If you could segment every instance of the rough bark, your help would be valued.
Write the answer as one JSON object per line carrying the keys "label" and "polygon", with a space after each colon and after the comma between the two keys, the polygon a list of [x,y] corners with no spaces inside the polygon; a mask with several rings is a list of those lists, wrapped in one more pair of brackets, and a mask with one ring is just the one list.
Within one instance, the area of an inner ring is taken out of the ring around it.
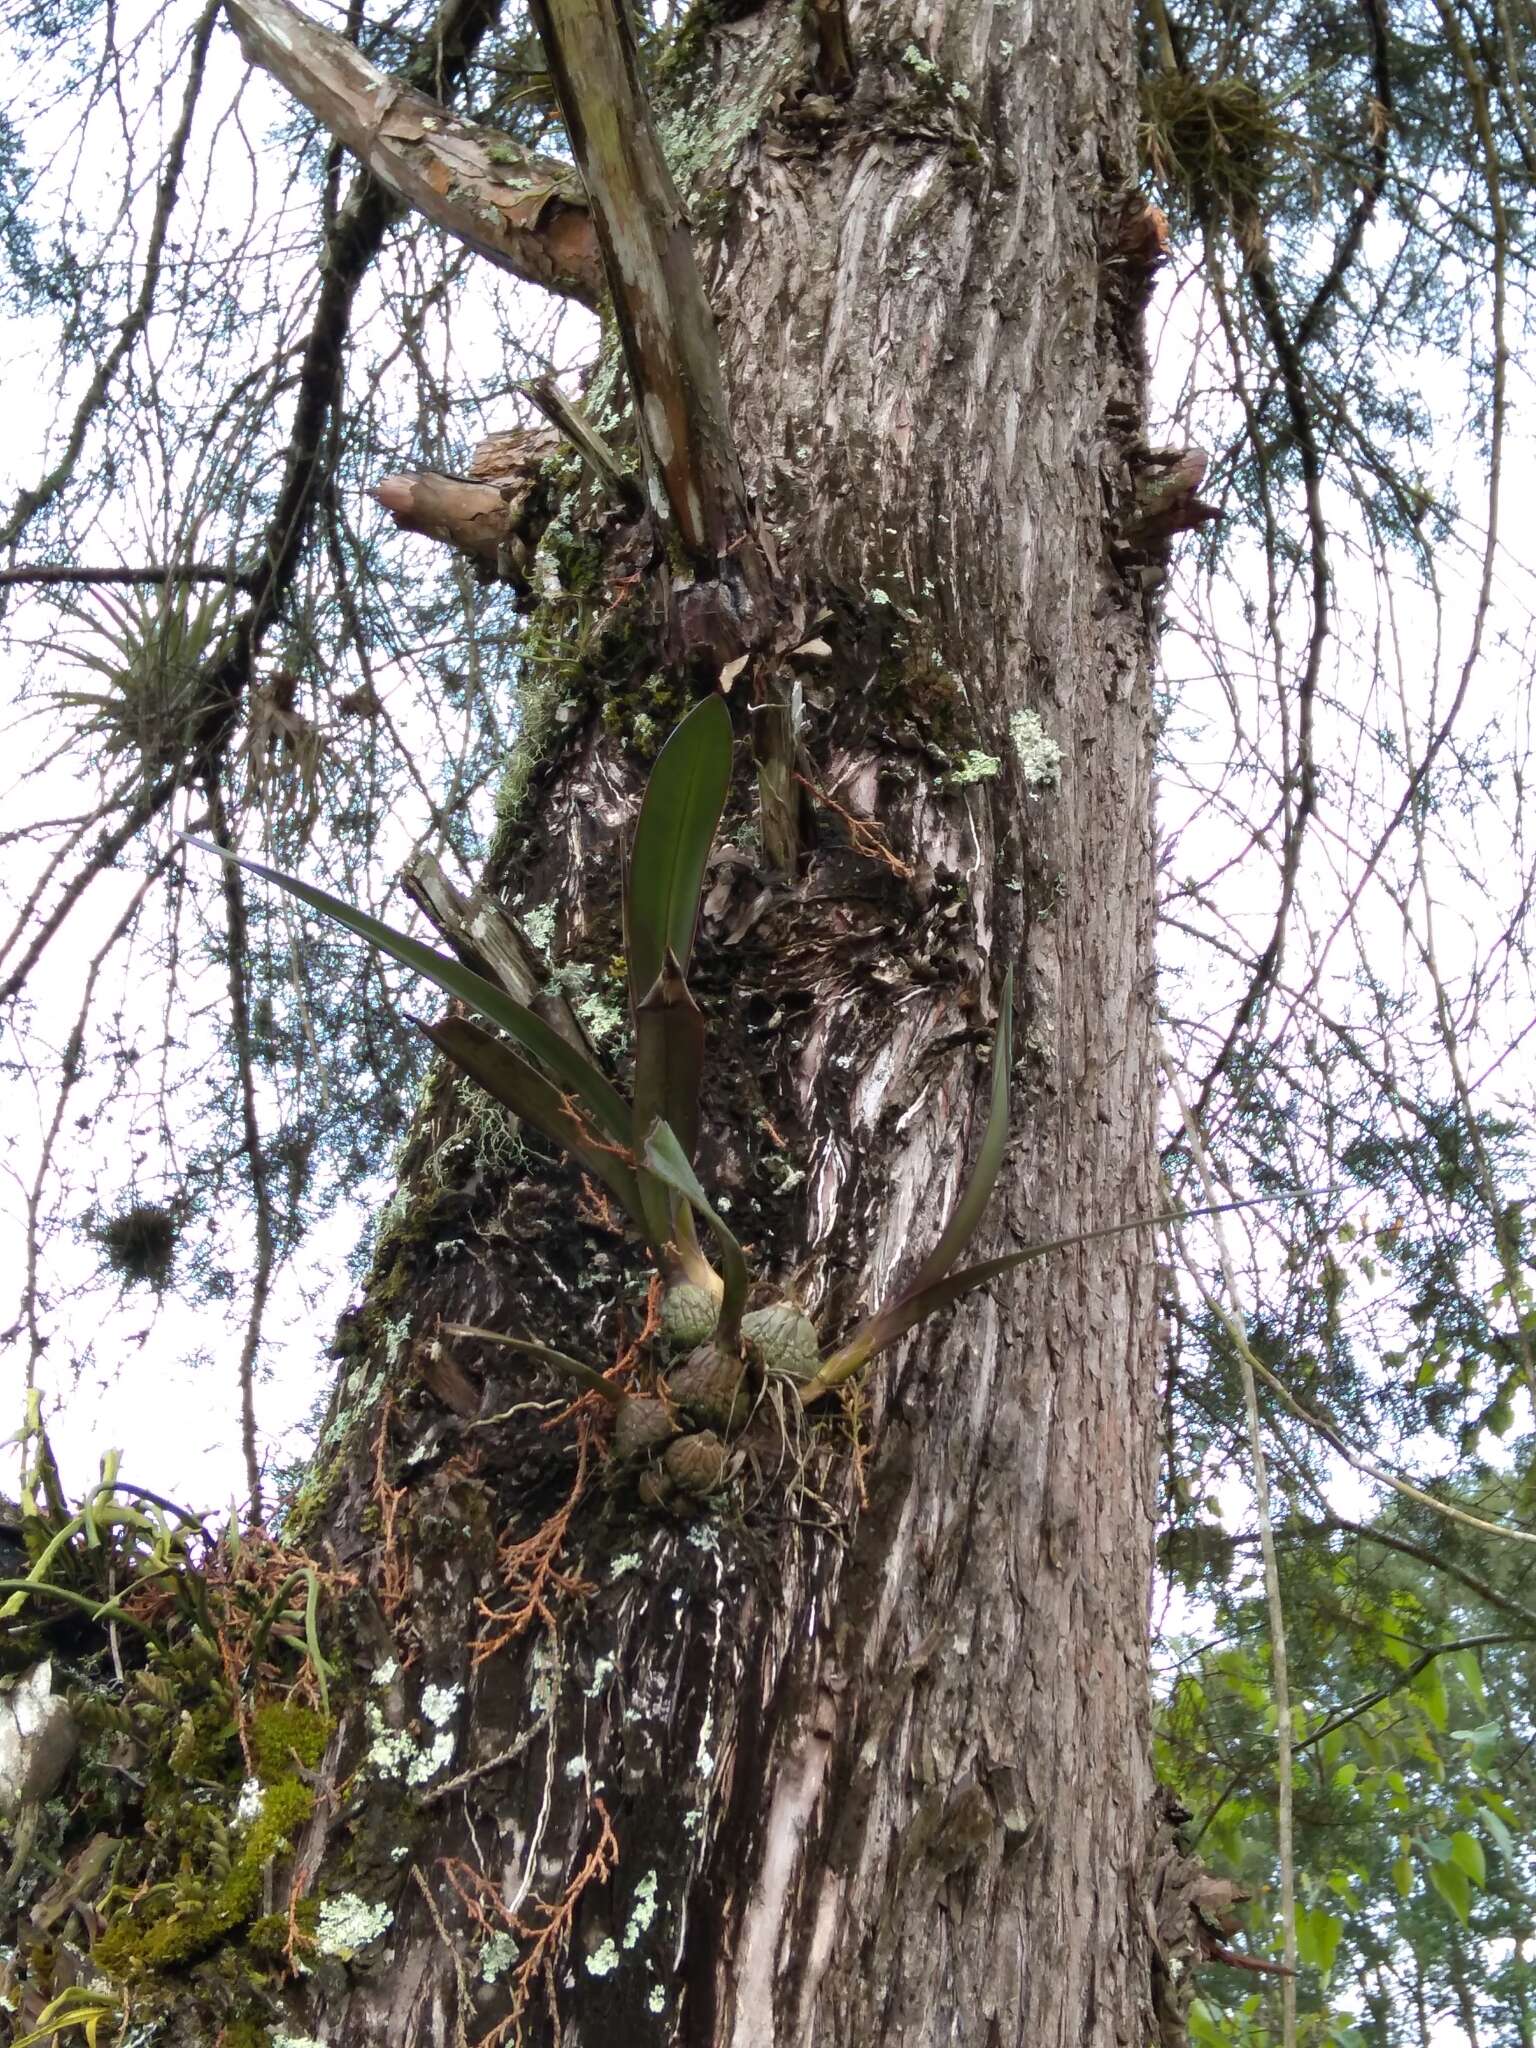
{"label": "rough bark", "polygon": [[[1080,1247],[1023,1273],[877,1364],[849,1413],[786,1420],[719,1512],[677,1523],[601,1482],[601,1418],[559,1415],[559,1385],[440,1324],[524,1334],[605,1361],[638,1331],[633,1257],[560,1168],[476,1156],[470,1097],[440,1074],[427,1097],[364,1305],[344,1328],[323,1544],[362,1578],[352,1649],[369,1705],[346,1710],[297,1869],[316,1894],[357,1891],[389,1906],[390,1928],[348,1962],[333,1953],[285,1993],[294,2029],[330,2044],[649,2041],[756,2048],[1144,2042],[1154,2024],[1152,1860],[1163,1827],[1148,1768],[1145,1648],[1156,1387],[1151,1246],[1135,1235]],[[708,887],[695,984],[716,1048],[702,1165],[758,1259],[836,1338],[932,1245],[986,1114],[985,1054],[1005,968],[1019,974],[1013,1150],[977,1256],[1154,1209],[1149,702],[1145,610],[1112,554],[1142,408],[1136,280],[1115,254],[1134,110],[1127,17],[1108,0],[990,6],[930,1],[849,9],[858,79],[840,102],[816,90],[819,46],[793,8],[756,11],[702,34],[663,93],[663,132],[696,217],[740,462],[814,641],[796,660],[819,836],[798,879],[764,873],[748,844],[745,776]],[[615,883],[643,772],[589,695],[571,697],[492,877],[511,904],[554,905],[558,954],[601,963],[622,946]],[[611,680],[631,707],[663,641],[609,559]]]}
{"label": "rough bark", "polygon": [[[859,89],[843,107],[795,112],[810,58],[793,15],[754,14],[712,37],[688,98],[727,111],[726,164],[701,139],[692,166],[723,222],[705,275],[722,334],[734,431],[769,524],[811,599],[830,604],[832,660],[810,674],[814,778],[847,814],[875,820],[907,877],[856,852],[832,815],[804,880],[791,891],[723,860],[704,927],[705,998],[725,1059],[711,1169],[825,1328],[841,1327],[933,1238],[985,1099],[978,1057],[1003,965],[1020,962],[1026,1001],[1009,1190],[990,1227],[997,1247],[1148,1210],[1151,1198],[1149,710],[1141,600],[1119,582],[1105,540],[1141,395],[1132,320],[1100,234],[1129,154],[1129,46],[1120,9],[1084,3],[1052,10],[859,11]],[[856,1458],[843,1428],[801,1442],[748,1492],[745,1513],[676,1529],[592,1492],[573,1514],[564,1552],[588,1588],[476,1666],[464,1646],[476,1599],[504,1608],[485,1543],[418,1563],[416,1683],[466,1685],[459,1770],[533,1737],[521,1755],[435,1805],[415,1853],[448,1933],[474,1947],[440,1857],[471,1860],[527,1926],[574,1882],[611,1822],[618,1867],[580,1892],[556,1961],[529,1980],[528,2039],[647,2039],[736,2044],[1136,2041],[1147,2031],[1153,1963],[1137,1881],[1153,1833],[1144,1658],[1154,1391],[1150,1249],[1132,1238],[1066,1255],[889,1360],[869,1382]],[[544,768],[537,815],[504,880],[560,908],[563,950],[598,954],[613,936],[611,870],[636,778],[588,724]],[[403,1396],[392,1439],[419,1531],[463,1516],[467,1488],[486,1527],[524,1540],[560,1501],[572,1455],[518,1419],[469,1435],[431,1399]],[[424,1353],[437,1315],[548,1336],[611,1334],[611,1292],[542,1240],[526,1189],[419,1285],[409,1304]],[[391,1964],[325,2006],[327,2040],[453,2040],[460,1989],[423,1899],[402,1896]],[[517,1375],[458,1347],[486,1414],[516,1404]],[[1062,749],[1060,788],[1030,787],[1027,713]],[[473,1989],[472,2036],[507,2012],[508,1977]],[[802,1183],[773,1196],[770,1127]],[[1000,766],[965,782],[968,749]]]}

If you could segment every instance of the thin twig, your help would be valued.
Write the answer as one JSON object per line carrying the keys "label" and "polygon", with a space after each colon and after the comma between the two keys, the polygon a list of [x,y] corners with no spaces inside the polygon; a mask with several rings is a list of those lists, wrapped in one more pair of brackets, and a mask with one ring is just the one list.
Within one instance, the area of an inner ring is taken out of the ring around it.
{"label": "thin twig", "polygon": [[[1295,1973],[1298,1963],[1295,1915],[1292,1724],[1284,1614],[1253,1359],[1241,1313],[1239,1286],[1222,1219],[1218,1214],[1212,1222],[1230,1306],[1217,1307],[1233,1337],[1242,1376],[1271,1636],[1271,1671],[1276,1719],[1277,1850],[1280,1869],[1280,1908],[1283,1937],[1282,2025],[1285,2048],[1296,2048]],[[1217,1208],[1219,1192],[1199,1129],[1176,1068],[1164,1048],[1162,1055],[1164,1069],[1179,1108],[1208,1208]]]}
{"label": "thin twig", "polygon": [[190,563],[140,567],[96,567],[68,564],[38,564],[0,569],[0,587],[24,585],[49,587],[62,585],[160,587],[170,584],[218,583],[250,595],[258,585],[256,576],[211,564]]}
{"label": "thin twig", "polygon": [[[276,1242],[268,1167],[258,1116],[250,1019],[248,925],[242,872],[233,858],[220,862],[226,932],[230,1028],[239,1086],[243,1143],[254,1211],[256,1257],[239,1366],[241,1438],[246,1471],[249,1523],[254,1529],[262,1520],[262,1489],[254,1394],[255,1367],[276,1260]],[[205,783],[213,837],[222,850],[232,853],[234,844],[223,800],[218,767],[213,768]]]}
{"label": "thin twig", "polygon": [[423,1806],[431,1805],[484,1776],[518,1760],[548,1726],[554,1709],[549,1706],[531,1726],[510,1745],[495,1755],[430,1788],[419,1796],[418,1803]]}

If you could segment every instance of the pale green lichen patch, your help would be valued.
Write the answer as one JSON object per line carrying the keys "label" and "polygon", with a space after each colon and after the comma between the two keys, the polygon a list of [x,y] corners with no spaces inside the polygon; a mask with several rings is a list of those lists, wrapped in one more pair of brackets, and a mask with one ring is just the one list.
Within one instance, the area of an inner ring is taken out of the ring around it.
{"label": "pale green lichen patch", "polygon": [[518,1959],[519,1945],[516,1937],[509,1932],[496,1932],[488,1938],[480,1953],[480,1974],[484,1982],[491,1983],[500,1978]]}
{"label": "pale green lichen patch", "polygon": [[613,1974],[618,1967],[621,1959],[617,1948],[611,1938],[604,1941],[586,1960],[586,1968],[589,1974],[600,1978]]}
{"label": "pale green lichen patch", "polygon": [[588,1699],[594,1699],[603,1691],[613,1674],[615,1666],[613,1660],[605,1655],[598,1658],[594,1664],[591,1681],[585,1690]]}
{"label": "pale green lichen patch", "polygon": [[795,1166],[783,1154],[775,1153],[769,1155],[764,1163],[764,1171],[778,1193],[783,1194],[791,1191],[802,1184],[806,1177],[804,1169]]}
{"label": "pale green lichen patch", "polygon": [[624,1037],[627,1020],[624,1006],[611,996],[595,990],[577,1000],[574,1007],[594,1046],[600,1047]]}
{"label": "pale green lichen patch", "polygon": [[328,2048],[328,2043],[311,2036],[296,2036],[285,2033],[274,2032],[270,2037],[271,2048]]}
{"label": "pale green lichen patch", "polygon": [[659,2015],[664,2012],[666,2000],[664,1988],[658,1984],[652,1987],[648,1994],[647,2001],[648,2009],[654,2014]]}
{"label": "pale green lichen patch", "polygon": [[554,903],[544,903],[533,907],[521,914],[522,928],[530,941],[548,957],[553,951],[557,914]]}
{"label": "pale green lichen patch", "polygon": [[1062,748],[1047,733],[1039,715],[1030,708],[1014,712],[1010,720],[1010,735],[1025,783],[1029,788],[1038,790],[1059,788],[1063,759]]}
{"label": "pale green lichen patch", "polygon": [[653,1868],[644,1874],[637,1885],[630,1917],[623,1938],[623,1947],[627,1950],[634,1949],[649,1929],[655,1917],[658,1892],[658,1876]]}
{"label": "pale green lichen patch", "polygon": [[462,1685],[442,1686],[430,1684],[424,1688],[421,1698],[421,1710],[424,1716],[438,1728],[443,1728],[451,1722],[461,1701],[464,1689]]}
{"label": "pale green lichen patch", "polygon": [[955,788],[968,786],[995,778],[1001,771],[1001,759],[971,747],[957,757],[953,765],[940,779],[945,786]]}
{"label": "pale green lichen patch", "polygon": [[641,1554],[637,1552],[625,1552],[611,1560],[610,1575],[616,1578],[638,1569],[642,1561]]}
{"label": "pale green lichen patch", "polygon": [[344,1892],[320,1902],[314,1940],[320,1953],[347,1959],[386,1931],[392,1922],[393,1916],[389,1908],[377,1901],[366,1901],[354,1893]]}
{"label": "pale green lichen patch", "polygon": [[442,1730],[427,1744],[420,1743],[408,1731],[390,1729],[376,1703],[369,1702],[366,1709],[366,1719],[370,1742],[363,1764],[374,1776],[400,1779],[412,1786],[424,1785],[451,1761],[456,1740],[450,1730]]}
{"label": "pale green lichen patch", "polygon": [[[627,1025],[627,1008],[611,991],[593,987],[593,970],[589,964],[559,965],[549,976],[549,986],[566,995],[596,1048],[624,1039]],[[654,723],[641,714],[636,718],[634,737],[641,742],[641,723]]]}
{"label": "pale green lichen patch", "polygon": [[696,197],[702,174],[728,165],[759,123],[761,108],[751,95],[721,99],[701,93],[658,123],[658,138],[669,169],[681,190],[690,198]]}
{"label": "pale green lichen patch", "polygon": [[367,1725],[371,1740],[364,1758],[364,1766],[374,1774],[383,1777],[395,1777],[403,1774],[406,1764],[417,1748],[414,1740],[404,1731],[390,1729],[376,1705],[369,1703],[366,1712]]}
{"label": "pale green lichen patch", "polygon": [[406,1783],[413,1785],[425,1784],[451,1762],[455,1745],[453,1734],[445,1732],[437,1735],[429,1745],[420,1750],[405,1771]]}
{"label": "pale green lichen patch", "polygon": [[531,1662],[531,1704],[536,1714],[542,1717],[552,1711],[558,1692],[559,1666],[558,1656],[547,1647],[545,1639],[541,1637],[534,1647]]}

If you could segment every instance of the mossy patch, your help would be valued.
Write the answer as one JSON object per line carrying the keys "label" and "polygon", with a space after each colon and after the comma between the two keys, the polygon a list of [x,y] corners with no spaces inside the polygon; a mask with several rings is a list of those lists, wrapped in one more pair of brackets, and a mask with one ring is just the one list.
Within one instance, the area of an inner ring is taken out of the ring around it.
{"label": "mossy patch", "polygon": [[246,1830],[235,1857],[221,1878],[211,1884],[184,1862],[174,1881],[150,1886],[141,1899],[126,1908],[96,1941],[91,1952],[95,1966],[113,1978],[129,1979],[182,1966],[201,1957],[252,1918],[261,1899],[265,1868],[288,1850],[314,1810],[314,1793],[295,1777],[278,1778],[264,1789],[259,1813]]}
{"label": "mossy patch", "polygon": [[306,1769],[314,1769],[322,1757],[333,1726],[329,1719],[311,1710],[290,1704],[276,1704],[262,1707],[252,1716],[248,1736],[254,1768],[265,1785],[293,1772],[296,1763]]}
{"label": "mossy patch", "polygon": [[[256,1956],[276,1961],[285,1957],[290,1939],[290,1926],[288,1912],[274,1912],[258,1916],[250,1922],[244,1931],[244,1945]],[[312,1898],[298,1901],[294,1909],[293,1918],[301,1936],[312,1936],[318,1922],[319,1902]]]}
{"label": "mossy patch", "polygon": [[223,2048],[269,2048],[271,2036],[266,2025],[255,2019],[242,2017],[225,2021],[222,2033]]}

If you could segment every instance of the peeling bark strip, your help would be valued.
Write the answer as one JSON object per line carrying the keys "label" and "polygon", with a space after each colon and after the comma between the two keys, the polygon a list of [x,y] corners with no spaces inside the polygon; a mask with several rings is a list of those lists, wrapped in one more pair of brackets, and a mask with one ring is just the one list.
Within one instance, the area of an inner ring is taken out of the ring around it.
{"label": "peeling bark strip", "polygon": [[815,81],[819,91],[837,98],[843,97],[853,89],[856,70],[850,27],[844,0],[810,0],[809,10],[818,50],[815,68]]}
{"label": "peeling bark strip", "polygon": [[729,422],[715,326],[698,271],[689,225],[656,136],[623,0],[530,0],[530,11],[544,46],[573,151],[589,195],[620,328],[658,517],[670,516],[687,551],[700,566],[718,563],[749,530],[746,494]]}
{"label": "peeling bark strip", "polygon": [[226,0],[226,10],[249,60],[283,84],[386,187],[409,205],[512,274],[593,307],[599,300],[603,276],[593,224],[580,185],[568,166],[533,152],[497,130],[476,126],[379,70],[343,38],[317,25],[284,0]]}

